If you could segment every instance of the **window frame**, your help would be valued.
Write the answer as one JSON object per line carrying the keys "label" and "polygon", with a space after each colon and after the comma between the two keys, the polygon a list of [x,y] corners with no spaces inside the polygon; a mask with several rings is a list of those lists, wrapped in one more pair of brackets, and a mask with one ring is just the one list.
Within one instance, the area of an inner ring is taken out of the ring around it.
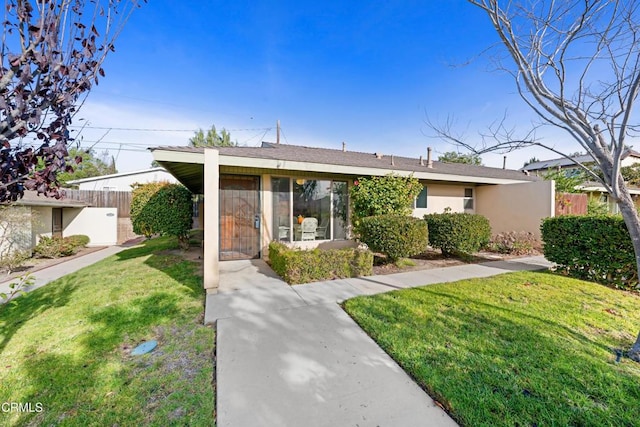
{"label": "window frame", "polygon": [[[464,210],[474,210],[475,208],[475,203],[474,201],[475,197],[475,192],[473,187],[465,187],[464,189],[463,206]],[[469,191],[471,195],[469,196],[467,195],[467,191]]]}
{"label": "window frame", "polygon": [[[429,204],[428,201],[428,187],[426,184],[422,184],[422,188],[420,193],[414,198],[414,209],[427,209]],[[418,201],[423,191],[424,191],[425,195],[424,196],[424,206],[418,206]]]}
{"label": "window frame", "polygon": [[[293,227],[296,220],[293,215],[294,205],[294,184],[297,180],[314,181],[322,181],[329,182],[329,201],[330,205],[329,216],[329,222],[327,226],[327,234],[330,236],[326,239],[317,239],[311,241],[318,242],[325,242],[339,240],[349,240],[347,231],[344,238],[335,239],[334,232],[334,214],[333,210],[334,204],[334,183],[338,182],[345,183],[347,198],[346,204],[347,216],[345,226],[345,232],[347,228],[349,220],[348,214],[349,208],[349,179],[340,179],[313,177],[277,175],[271,175],[271,190],[273,194],[273,179],[288,179],[289,183],[288,194],[288,212],[290,232],[287,240],[280,240],[274,229],[272,240],[289,243],[303,242],[300,240],[295,240],[293,231]],[[271,211],[272,216],[274,216],[275,205],[272,205]],[[276,220],[274,218],[272,222]]]}

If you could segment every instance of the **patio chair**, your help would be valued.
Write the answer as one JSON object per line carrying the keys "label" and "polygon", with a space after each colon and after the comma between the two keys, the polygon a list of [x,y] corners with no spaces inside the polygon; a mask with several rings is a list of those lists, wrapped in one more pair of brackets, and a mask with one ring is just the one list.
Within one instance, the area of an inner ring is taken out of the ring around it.
{"label": "patio chair", "polygon": [[300,225],[297,231],[297,235],[298,239],[296,240],[306,241],[311,240],[315,240],[316,236],[316,231],[318,223],[316,218],[309,217],[304,219]]}
{"label": "patio chair", "polygon": [[316,229],[315,236],[316,239],[322,240],[326,240],[327,238],[327,231],[329,223],[329,219],[328,218],[324,218]]}

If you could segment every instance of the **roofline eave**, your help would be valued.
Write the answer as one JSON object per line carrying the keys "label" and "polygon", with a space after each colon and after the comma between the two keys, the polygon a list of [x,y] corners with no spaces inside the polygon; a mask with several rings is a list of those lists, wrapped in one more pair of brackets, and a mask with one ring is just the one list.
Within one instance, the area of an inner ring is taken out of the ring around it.
{"label": "roofline eave", "polygon": [[[434,171],[406,170],[360,166],[332,165],[332,164],[285,160],[259,158],[227,155],[219,154],[219,166],[227,166],[246,167],[264,169],[312,172],[331,173],[344,175],[365,176],[382,176],[394,173],[402,175],[412,175],[418,179],[436,181],[460,182],[480,184],[506,184],[532,182],[526,179],[481,177],[477,176],[439,173]],[[204,152],[183,152],[171,150],[155,149],[152,151],[154,159],[161,162],[204,164]]]}

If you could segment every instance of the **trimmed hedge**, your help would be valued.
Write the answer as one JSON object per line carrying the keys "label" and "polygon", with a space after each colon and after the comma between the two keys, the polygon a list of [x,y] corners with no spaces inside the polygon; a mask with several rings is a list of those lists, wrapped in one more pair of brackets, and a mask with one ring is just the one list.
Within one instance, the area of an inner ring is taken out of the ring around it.
{"label": "trimmed hedge", "polygon": [[90,240],[88,236],[84,235],[73,235],[62,238],[56,237],[50,237],[44,236],[40,238],[38,244],[34,247],[33,252],[36,257],[43,258],[55,258],[73,255],[78,252],[79,249],[86,246]]}
{"label": "trimmed hedge", "polygon": [[479,214],[457,213],[444,213],[440,214],[430,214],[423,216],[428,225],[430,245],[435,248],[439,248],[445,256],[450,256],[458,253],[469,254],[476,252],[486,245],[491,240],[491,228],[487,218]]}
{"label": "trimmed hedge", "polygon": [[623,289],[633,288],[638,282],[633,245],[623,219],[617,216],[561,216],[545,219],[541,225],[544,255],[548,260],[557,264],[557,270],[572,277],[614,286]]}
{"label": "trimmed hedge", "polygon": [[188,235],[192,225],[192,193],[185,187],[178,184],[170,184],[166,182],[157,183],[139,184],[133,188],[130,214],[134,232],[149,237],[155,234],[177,236],[182,247],[188,247]]}
{"label": "trimmed hedge", "polygon": [[384,254],[392,261],[408,257],[422,253],[427,249],[428,241],[428,230],[427,225],[424,221],[414,217],[393,215],[379,215],[362,218],[358,229],[360,241],[366,244],[370,250]]}
{"label": "trimmed hedge", "polygon": [[373,266],[373,254],[369,251],[351,248],[323,250],[319,249],[309,250],[300,250],[292,249],[279,242],[272,242],[269,246],[269,257],[272,269],[289,284],[299,284],[332,279],[363,276],[372,274]]}

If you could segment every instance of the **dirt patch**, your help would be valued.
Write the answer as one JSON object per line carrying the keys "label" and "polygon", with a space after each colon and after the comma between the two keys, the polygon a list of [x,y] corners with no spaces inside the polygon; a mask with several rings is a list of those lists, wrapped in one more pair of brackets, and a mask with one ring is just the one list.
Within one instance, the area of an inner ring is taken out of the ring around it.
{"label": "dirt patch", "polygon": [[[475,263],[506,260],[518,258],[523,256],[519,256],[489,252],[479,252],[465,259],[454,257],[445,257],[439,250],[429,249],[425,253],[409,258],[409,262],[416,265],[397,265],[393,263],[387,263],[384,258],[376,256],[374,261],[373,274],[378,275],[390,274],[404,272],[423,270]],[[540,254],[536,252],[524,256],[535,256]]]}

